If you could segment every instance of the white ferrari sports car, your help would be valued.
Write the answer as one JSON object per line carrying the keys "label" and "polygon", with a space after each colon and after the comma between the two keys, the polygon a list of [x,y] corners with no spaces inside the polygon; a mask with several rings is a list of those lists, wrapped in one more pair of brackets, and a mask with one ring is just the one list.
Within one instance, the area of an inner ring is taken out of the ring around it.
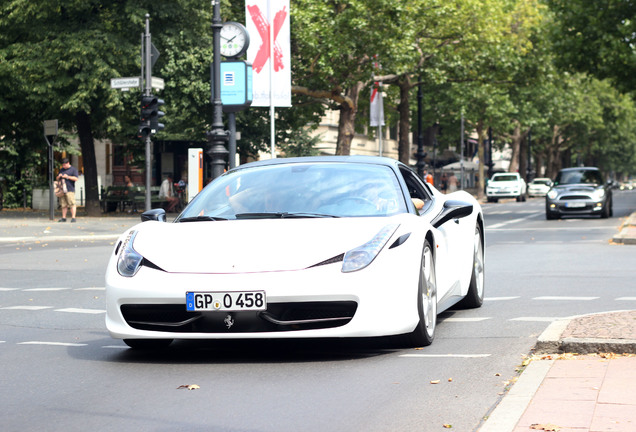
{"label": "white ferrari sports car", "polygon": [[223,174],[203,189],[170,224],[163,209],[150,210],[141,215],[142,222],[125,232],[117,241],[106,271],[107,330],[133,348],[161,348],[178,339],[331,338],[394,336],[401,345],[426,346],[434,340],[438,313],[454,305],[473,308],[482,305],[484,293],[484,222],[480,205],[469,193],[459,191],[445,195],[421,180],[413,170],[397,160],[379,157],[331,156],[266,160],[242,165]]}

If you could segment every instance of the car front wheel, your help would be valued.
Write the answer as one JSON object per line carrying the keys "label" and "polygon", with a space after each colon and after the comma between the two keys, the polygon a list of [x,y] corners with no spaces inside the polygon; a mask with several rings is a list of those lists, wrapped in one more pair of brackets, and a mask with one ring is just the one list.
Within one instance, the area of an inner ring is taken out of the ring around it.
{"label": "car front wheel", "polygon": [[435,260],[432,248],[429,241],[426,239],[422,255],[418,288],[417,306],[418,306],[419,321],[414,331],[406,336],[405,344],[409,346],[429,346],[433,341],[436,327],[437,317],[437,291],[435,269]]}

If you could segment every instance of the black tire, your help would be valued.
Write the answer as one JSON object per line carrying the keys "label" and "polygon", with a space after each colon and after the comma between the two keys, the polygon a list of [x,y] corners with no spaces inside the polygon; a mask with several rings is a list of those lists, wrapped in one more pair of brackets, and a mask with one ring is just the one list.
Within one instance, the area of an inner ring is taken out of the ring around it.
{"label": "black tire", "polygon": [[124,339],[123,342],[133,349],[144,350],[160,350],[165,349],[172,343],[173,339]]}
{"label": "black tire", "polygon": [[418,291],[417,303],[419,318],[418,324],[413,332],[404,336],[403,340],[405,345],[412,347],[428,346],[432,343],[434,338],[437,320],[437,294],[435,268],[435,258],[430,242],[426,240],[422,254]]}
{"label": "black tire", "polygon": [[482,306],[484,297],[485,277],[484,269],[485,265],[482,230],[479,224],[477,224],[475,230],[473,262],[473,266],[471,278],[468,291],[466,295],[458,304],[459,307],[464,308],[477,308]]}

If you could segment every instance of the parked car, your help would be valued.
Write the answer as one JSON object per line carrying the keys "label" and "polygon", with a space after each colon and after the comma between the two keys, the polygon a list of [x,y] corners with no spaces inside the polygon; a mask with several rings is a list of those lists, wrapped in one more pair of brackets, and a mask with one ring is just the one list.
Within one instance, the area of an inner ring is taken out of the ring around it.
{"label": "parked car", "polygon": [[486,188],[487,202],[498,202],[498,199],[503,198],[514,198],[518,201],[525,201],[527,188],[525,180],[517,173],[495,173],[489,181]]}
{"label": "parked car", "polygon": [[126,231],[116,243],[106,271],[106,326],[112,337],[120,339],[133,348],[155,348],[169,345],[173,339],[267,339],[395,336],[403,345],[422,346],[433,342],[438,313],[454,305],[479,308],[484,298],[484,232],[483,215],[478,201],[464,190],[443,195],[400,161],[378,157],[331,157],[279,158],[242,165],[225,173],[204,188],[170,224],[163,209],[150,210],[142,214],[142,222]]}
{"label": "parked car", "polygon": [[548,178],[534,178],[528,185],[528,196],[532,197],[545,196],[550,189],[552,185],[552,180]]}
{"label": "parked car", "polygon": [[613,211],[612,180],[605,182],[599,169],[595,167],[564,168],[557,174],[553,186],[546,196],[546,219],[550,220],[569,215],[599,215],[603,218],[612,217]]}

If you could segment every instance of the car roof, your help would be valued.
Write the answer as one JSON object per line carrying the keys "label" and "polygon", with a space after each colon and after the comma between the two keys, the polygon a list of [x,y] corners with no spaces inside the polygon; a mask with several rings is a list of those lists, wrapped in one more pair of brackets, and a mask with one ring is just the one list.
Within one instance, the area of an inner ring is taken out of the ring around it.
{"label": "car roof", "polygon": [[246,163],[234,169],[242,169],[251,167],[277,165],[282,164],[305,163],[313,163],[330,162],[372,164],[388,166],[395,169],[399,166],[406,166],[398,160],[386,157],[372,156],[363,156],[356,155],[352,156],[311,156],[303,157],[281,158],[269,159]]}
{"label": "car roof", "polygon": [[596,167],[571,167],[567,168],[563,168],[559,171],[565,171],[563,172],[569,171],[573,171],[590,170],[594,170],[598,171],[600,170]]}

